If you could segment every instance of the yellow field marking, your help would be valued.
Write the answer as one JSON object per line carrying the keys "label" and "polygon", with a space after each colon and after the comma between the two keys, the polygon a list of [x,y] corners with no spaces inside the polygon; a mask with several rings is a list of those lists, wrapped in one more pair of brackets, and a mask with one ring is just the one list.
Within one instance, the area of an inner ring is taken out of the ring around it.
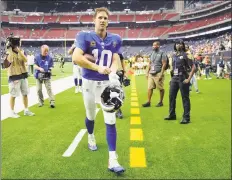
{"label": "yellow field marking", "polygon": [[136,93],[136,90],[133,90],[130,92],[135,93]]}
{"label": "yellow field marking", "polygon": [[138,107],[138,105],[139,107],[138,102],[131,102],[131,107]]}
{"label": "yellow field marking", "polygon": [[137,103],[138,99],[137,97],[136,97],[131,97],[131,101],[136,101]]}
{"label": "yellow field marking", "polygon": [[130,120],[130,124],[136,125],[137,123],[137,125],[140,124],[141,124],[141,119],[138,115],[138,117],[134,116],[131,116]]}
{"label": "yellow field marking", "polygon": [[139,148],[131,147],[130,150],[130,167],[146,167],[146,163],[145,152],[144,148]]}
{"label": "yellow field marking", "polygon": [[137,93],[131,93],[131,96],[137,97]]}
{"label": "yellow field marking", "polygon": [[140,112],[139,108],[131,108],[131,114],[140,114]]}
{"label": "yellow field marking", "polygon": [[143,141],[143,133],[142,129],[130,129],[130,140],[133,141]]}

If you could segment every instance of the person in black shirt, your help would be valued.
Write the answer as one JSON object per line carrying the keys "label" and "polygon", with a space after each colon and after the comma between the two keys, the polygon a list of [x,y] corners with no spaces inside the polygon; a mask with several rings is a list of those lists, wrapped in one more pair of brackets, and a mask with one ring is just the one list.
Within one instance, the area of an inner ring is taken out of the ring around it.
{"label": "person in black shirt", "polygon": [[188,124],[190,121],[190,106],[189,91],[190,81],[194,73],[195,69],[195,65],[194,65],[192,60],[188,59],[186,52],[185,46],[184,42],[180,41],[175,43],[174,46],[175,53],[173,55],[172,67],[173,67],[171,74],[172,77],[170,82],[169,103],[169,116],[163,119],[168,120],[176,120],[176,114],[175,110],[176,106],[176,99],[178,91],[180,88],[181,93],[184,111],[182,121],[179,123],[184,124]]}

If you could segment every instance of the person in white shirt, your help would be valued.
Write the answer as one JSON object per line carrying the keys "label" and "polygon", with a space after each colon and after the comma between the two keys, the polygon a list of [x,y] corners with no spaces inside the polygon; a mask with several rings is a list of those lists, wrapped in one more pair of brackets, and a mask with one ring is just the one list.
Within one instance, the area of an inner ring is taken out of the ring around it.
{"label": "person in white shirt", "polygon": [[31,51],[27,56],[28,62],[27,60],[28,70],[28,74],[33,74],[34,72],[34,58],[35,58],[33,54],[32,53]]}

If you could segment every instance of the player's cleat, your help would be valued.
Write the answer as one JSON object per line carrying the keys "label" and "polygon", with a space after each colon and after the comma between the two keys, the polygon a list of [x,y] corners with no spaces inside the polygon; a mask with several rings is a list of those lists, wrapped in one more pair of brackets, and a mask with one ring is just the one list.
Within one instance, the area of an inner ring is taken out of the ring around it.
{"label": "player's cleat", "polygon": [[120,119],[123,119],[123,115],[121,109],[119,109],[116,113],[116,117]]}
{"label": "player's cleat", "polygon": [[118,163],[117,159],[109,159],[108,167],[108,171],[109,170],[112,172],[119,174],[121,174],[125,172],[125,169]]}
{"label": "player's cleat", "polygon": [[97,149],[96,142],[94,134],[89,134],[88,137],[88,148],[92,151],[96,151]]}

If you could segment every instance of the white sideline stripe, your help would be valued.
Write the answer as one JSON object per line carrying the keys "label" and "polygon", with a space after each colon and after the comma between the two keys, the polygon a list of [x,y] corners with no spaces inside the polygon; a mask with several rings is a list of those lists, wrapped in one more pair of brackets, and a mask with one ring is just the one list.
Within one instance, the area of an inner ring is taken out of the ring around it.
{"label": "white sideline stripe", "polygon": [[[52,81],[51,83],[53,94],[55,95],[64,91],[74,86],[73,80],[73,76],[69,76],[61,79]],[[10,94],[3,94],[5,95],[1,95],[1,120],[7,119],[10,115],[10,106],[9,102],[10,98]],[[38,103],[36,88],[36,86],[32,86],[31,88],[30,86],[30,92],[28,96],[28,107],[30,107]],[[24,110],[24,106],[22,100],[22,95],[21,97],[17,97],[15,100],[15,107],[14,109],[16,113],[20,112],[20,111]],[[45,87],[43,83],[43,90],[44,100],[48,98],[48,96]]]}
{"label": "white sideline stripe", "polygon": [[[10,85],[6,84],[2,84],[1,87],[6,87],[7,86],[8,87]],[[28,84],[31,85],[37,85],[35,84]]]}
{"label": "white sideline stripe", "polygon": [[75,138],[72,142],[70,146],[68,148],[64,153],[62,156],[65,157],[70,157],[73,153],[81,140],[87,131],[87,129],[81,129],[79,133],[77,134]]}

